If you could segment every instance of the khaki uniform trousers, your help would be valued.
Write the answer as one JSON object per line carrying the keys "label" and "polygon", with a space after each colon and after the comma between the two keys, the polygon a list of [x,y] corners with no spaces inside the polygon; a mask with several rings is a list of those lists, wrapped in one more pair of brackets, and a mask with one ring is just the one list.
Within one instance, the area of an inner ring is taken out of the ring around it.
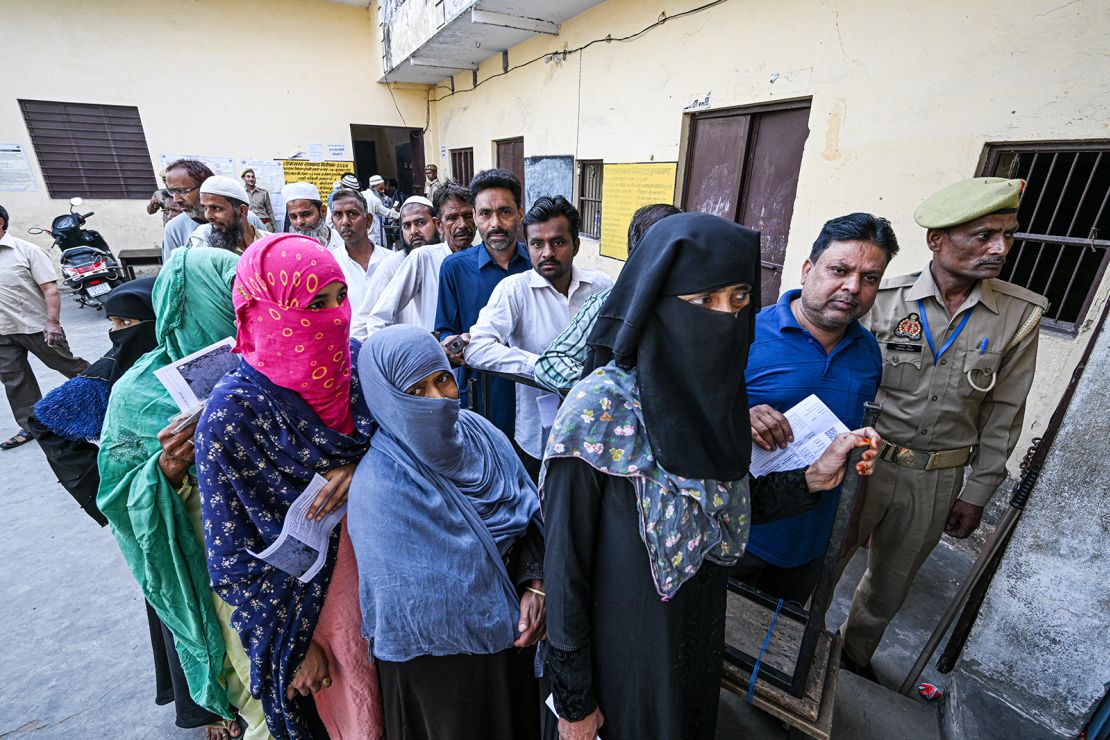
{"label": "khaki uniform trousers", "polygon": [[859,539],[840,563],[841,573],[856,549],[870,537],[867,569],[855,592],[848,619],[840,629],[846,654],[859,665],[868,663],[881,640],[885,629],[903,604],[918,570],[942,536],[948,513],[962,488],[963,466],[931,471],[910,469],[879,458],[868,482],[867,495],[859,518]]}

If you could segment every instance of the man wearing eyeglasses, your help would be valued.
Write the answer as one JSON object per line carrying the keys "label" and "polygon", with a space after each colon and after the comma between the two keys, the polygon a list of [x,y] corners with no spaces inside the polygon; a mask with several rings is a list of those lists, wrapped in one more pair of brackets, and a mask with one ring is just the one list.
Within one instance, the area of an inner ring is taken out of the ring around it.
{"label": "man wearing eyeglasses", "polygon": [[[167,167],[165,177],[166,189],[173,198],[175,203],[183,212],[166,224],[162,247],[162,255],[164,264],[173,250],[188,243],[191,235],[199,226],[207,223],[200,200],[200,185],[214,174],[208,166],[199,160],[191,159],[181,159],[173,162]],[[248,221],[257,229],[264,229],[261,220],[251,212],[248,212]]]}

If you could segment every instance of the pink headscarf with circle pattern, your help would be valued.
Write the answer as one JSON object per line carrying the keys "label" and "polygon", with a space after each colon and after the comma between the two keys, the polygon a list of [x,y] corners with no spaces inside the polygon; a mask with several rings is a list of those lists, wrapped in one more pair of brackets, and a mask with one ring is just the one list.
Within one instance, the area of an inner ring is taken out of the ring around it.
{"label": "pink headscarf with circle pattern", "polygon": [[233,298],[238,328],[235,349],[250,365],[276,384],[299,394],[319,416],[326,426],[346,434],[353,432],[354,424],[350,406],[351,364],[349,337],[351,310],[348,300],[335,308],[306,309],[321,288],[337,281],[346,283],[341,268],[329,251],[313,239],[295,234],[276,234],[262,238],[247,248],[238,264],[233,289]]}

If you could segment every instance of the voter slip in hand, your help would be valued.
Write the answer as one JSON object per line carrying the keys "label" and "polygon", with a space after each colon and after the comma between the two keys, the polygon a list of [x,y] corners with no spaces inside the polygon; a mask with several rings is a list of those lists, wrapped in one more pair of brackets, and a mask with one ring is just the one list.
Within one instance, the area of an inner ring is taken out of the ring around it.
{"label": "voter slip in hand", "polygon": [[181,411],[170,419],[169,423],[174,425],[171,433],[177,434],[198,419],[203,412],[205,404],[214,387],[225,374],[235,369],[239,363],[239,357],[231,351],[236,341],[232,338],[225,338],[164,367],[155,370],[154,374],[167,390]]}
{"label": "voter slip in hand", "polygon": [[261,552],[257,553],[247,549],[248,553],[293,576],[306,583],[310,582],[319,572],[326,562],[331,531],[345,515],[346,503],[319,521],[307,519],[306,514],[317,495],[327,483],[326,479],[317,473],[304,491],[291,505],[285,517],[281,533],[273,543]]}
{"label": "voter slip in hand", "polygon": [[749,472],[752,477],[761,477],[771,472],[779,472],[808,467],[821,456],[837,435],[849,431],[846,427],[816,395],[811,395],[783,414],[790,424],[794,439],[786,448],[775,447],[771,450],[764,450],[753,443]]}

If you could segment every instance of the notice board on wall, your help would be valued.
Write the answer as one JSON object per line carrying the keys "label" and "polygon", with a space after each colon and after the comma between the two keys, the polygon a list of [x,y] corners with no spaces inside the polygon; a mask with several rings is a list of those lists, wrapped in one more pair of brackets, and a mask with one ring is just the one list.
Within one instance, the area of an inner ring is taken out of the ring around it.
{"label": "notice board on wall", "polygon": [[340,180],[344,173],[354,171],[354,165],[352,161],[313,161],[297,159],[280,160],[284,174],[284,180],[286,184],[296,182],[308,182],[317,186],[325,202],[332,191],[334,183]]}
{"label": "notice board on wall", "polygon": [[654,203],[673,203],[677,162],[603,164],[602,201],[602,216],[600,250],[602,256],[623,260],[627,259],[627,232],[633,213],[642,206]]}
{"label": "notice board on wall", "polygon": [[574,178],[574,157],[569,155],[528,157],[524,158],[525,188],[523,208],[526,212],[538,197],[562,195],[569,201],[573,201]]}

